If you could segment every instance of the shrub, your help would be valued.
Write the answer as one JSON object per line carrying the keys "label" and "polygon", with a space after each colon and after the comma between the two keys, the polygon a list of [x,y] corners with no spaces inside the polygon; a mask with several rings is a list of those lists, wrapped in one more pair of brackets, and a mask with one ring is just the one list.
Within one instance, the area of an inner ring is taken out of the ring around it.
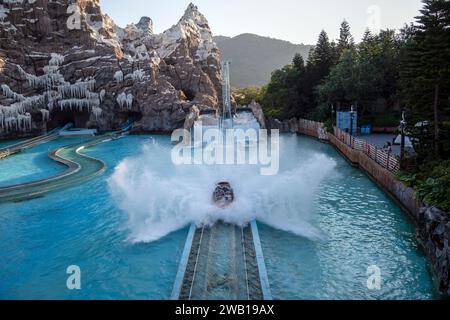
{"label": "shrub", "polygon": [[421,166],[417,172],[401,172],[399,175],[400,180],[416,190],[419,199],[427,204],[438,207],[446,211],[450,211],[450,160],[445,161],[433,161]]}

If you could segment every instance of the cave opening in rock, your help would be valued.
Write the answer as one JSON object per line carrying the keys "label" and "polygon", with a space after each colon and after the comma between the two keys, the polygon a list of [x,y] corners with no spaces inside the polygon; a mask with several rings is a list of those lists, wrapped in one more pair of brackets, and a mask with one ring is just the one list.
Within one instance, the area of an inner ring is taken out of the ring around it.
{"label": "cave opening in rock", "polygon": [[50,117],[50,121],[48,122],[47,127],[50,130],[58,127],[62,127],[71,122],[76,128],[86,128],[86,125],[90,117],[90,113],[87,111],[80,111],[62,110],[58,108],[53,110]]}
{"label": "cave opening in rock", "polygon": [[168,57],[164,59],[165,64],[169,66],[174,66],[176,63],[176,59],[175,59],[171,57]]}
{"label": "cave opening in rock", "polygon": [[132,121],[136,122],[141,120],[143,116],[141,112],[132,111],[128,111],[126,112],[122,112],[121,114],[122,122],[131,121]]}
{"label": "cave opening in rock", "polygon": [[182,89],[183,94],[184,94],[188,101],[191,101],[195,99],[196,93],[191,90],[187,89],[183,90]]}

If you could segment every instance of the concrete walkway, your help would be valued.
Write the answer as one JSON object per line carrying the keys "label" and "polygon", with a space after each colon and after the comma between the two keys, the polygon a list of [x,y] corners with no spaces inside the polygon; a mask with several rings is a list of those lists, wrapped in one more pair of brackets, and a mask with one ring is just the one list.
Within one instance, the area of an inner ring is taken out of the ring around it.
{"label": "concrete walkway", "polygon": [[[389,142],[392,144],[395,139],[396,139],[397,135],[393,134],[373,134],[369,135],[361,135],[356,137],[363,140],[365,140],[369,143],[381,149]],[[400,146],[396,145],[392,145],[393,155],[400,156]]]}

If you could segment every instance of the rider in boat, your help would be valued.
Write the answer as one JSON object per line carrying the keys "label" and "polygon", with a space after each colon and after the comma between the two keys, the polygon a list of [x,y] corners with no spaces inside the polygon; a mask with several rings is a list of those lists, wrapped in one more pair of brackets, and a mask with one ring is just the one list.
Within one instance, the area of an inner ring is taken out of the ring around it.
{"label": "rider in boat", "polygon": [[213,200],[216,205],[221,208],[225,208],[229,206],[234,200],[234,194],[233,190],[228,182],[221,182],[216,185],[216,188],[213,194]]}

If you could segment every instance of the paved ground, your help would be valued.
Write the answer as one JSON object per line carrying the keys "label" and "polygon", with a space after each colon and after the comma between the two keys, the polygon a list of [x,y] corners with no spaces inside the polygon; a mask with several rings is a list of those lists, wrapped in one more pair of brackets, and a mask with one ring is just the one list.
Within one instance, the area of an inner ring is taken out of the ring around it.
{"label": "paved ground", "polygon": [[[393,139],[395,139],[397,135],[391,134],[374,134],[370,135],[361,135],[357,138],[365,140],[381,149],[384,146],[389,142],[393,143]],[[394,144],[392,148],[393,150],[393,154],[396,155],[400,156],[400,146],[395,145]]]}

